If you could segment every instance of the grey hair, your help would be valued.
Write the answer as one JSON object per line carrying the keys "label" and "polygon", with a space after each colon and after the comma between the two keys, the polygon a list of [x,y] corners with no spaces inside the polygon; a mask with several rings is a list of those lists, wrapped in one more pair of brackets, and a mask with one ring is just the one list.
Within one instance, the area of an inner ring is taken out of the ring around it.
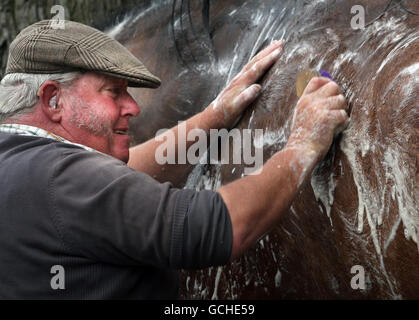
{"label": "grey hair", "polygon": [[68,72],[70,73],[50,74],[38,74],[16,73],[12,73],[5,76],[0,83],[0,123],[4,122],[5,120],[31,112],[35,104],[39,101],[38,90],[45,81],[49,80],[57,82],[59,84],[66,85],[70,84],[83,74],[79,72]]}

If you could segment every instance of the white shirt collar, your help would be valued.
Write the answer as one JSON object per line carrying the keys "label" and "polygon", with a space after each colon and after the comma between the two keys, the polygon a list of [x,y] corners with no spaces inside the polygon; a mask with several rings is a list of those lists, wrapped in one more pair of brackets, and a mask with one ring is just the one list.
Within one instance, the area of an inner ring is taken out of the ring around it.
{"label": "white shirt collar", "polygon": [[95,152],[100,152],[94,149],[84,145],[71,142],[61,137],[43,129],[33,126],[26,125],[20,124],[0,124],[0,131],[5,133],[22,135],[31,136],[36,136],[56,140],[65,143],[73,145],[78,146],[88,151]]}

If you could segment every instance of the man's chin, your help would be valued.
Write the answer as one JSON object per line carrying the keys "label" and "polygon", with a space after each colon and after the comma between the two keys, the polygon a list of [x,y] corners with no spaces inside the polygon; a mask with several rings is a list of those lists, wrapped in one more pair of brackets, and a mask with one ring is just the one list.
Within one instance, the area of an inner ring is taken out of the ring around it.
{"label": "man's chin", "polygon": [[118,159],[125,163],[128,163],[129,157],[129,152],[128,152],[125,154],[117,157],[117,159]]}
{"label": "man's chin", "polygon": [[126,163],[128,162],[129,156],[130,136],[128,135],[115,135],[114,134],[112,143],[114,148],[113,149],[114,157]]}
{"label": "man's chin", "polygon": [[114,150],[110,155],[119,160],[125,162],[123,163],[128,163],[129,157],[129,149],[127,149],[123,148],[125,149]]}

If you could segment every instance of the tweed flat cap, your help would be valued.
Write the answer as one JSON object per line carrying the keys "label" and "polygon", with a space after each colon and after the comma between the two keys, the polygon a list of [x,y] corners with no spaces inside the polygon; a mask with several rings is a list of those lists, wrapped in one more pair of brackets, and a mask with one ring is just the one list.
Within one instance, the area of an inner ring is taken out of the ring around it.
{"label": "tweed flat cap", "polygon": [[98,30],[80,23],[69,21],[64,21],[64,29],[52,28],[52,20],[44,20],[31,25],[20,32],[10,46],[8,60],[6,68],[6,74],[13,73],[33,73],[37,74],[70,72],[80,70],[93,71],[128,80],[128,86],[156,88],[160,85],[160,79],[149,72],[145,66],[120,43]]}

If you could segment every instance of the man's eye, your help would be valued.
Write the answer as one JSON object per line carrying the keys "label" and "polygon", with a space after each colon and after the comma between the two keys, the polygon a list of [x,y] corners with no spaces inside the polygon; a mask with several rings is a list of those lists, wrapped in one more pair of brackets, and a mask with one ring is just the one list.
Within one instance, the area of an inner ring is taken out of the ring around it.
{"label": "man's eye", "polygon": [[118,95],[120,94],[122,90],[119,88],[111,88],[107,90],[113,93],[113,94]]}

